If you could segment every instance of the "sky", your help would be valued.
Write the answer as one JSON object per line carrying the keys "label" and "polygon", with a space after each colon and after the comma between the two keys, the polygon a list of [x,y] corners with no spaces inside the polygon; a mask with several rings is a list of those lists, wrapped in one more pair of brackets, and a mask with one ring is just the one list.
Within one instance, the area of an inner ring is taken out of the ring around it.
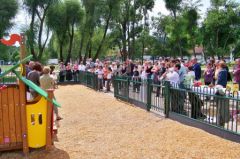
{"label": "sky", "polygon": [[[157,16],[160,11],[163,15],[168,15],[169,13],[170,12],[166,9],[164,0],[156,0],[155,2],[155,6],[150,14],[150,16]],[[200,10],[200,14],[203,18],[206,12],[208,7],[209,9],[210,5],[210,0],[201,0],[201,3],[199,3],[203,5],[199,8]]]}
{"label": "sky", "polygon": [[[19,8],[18,12],[16,16],[13,20],[14,24],[15,24],[11,30],[10,33],[19,33],[21,32],[21,28],[23,28],[29,25],[30,21],[30,18],[26,13],[23,8]],[[156,0],[155,3],[155,5],[152,11],[152,12],[149,13],[150,17],[155,16],[157,16],[160,11],[163,15],[168,15],[169,13],[166,8],[164,0]],[[202,7],[201,5],[200,10],[200,14],[203,18],[205,15],[208,7],[209,9],[210,5],[210,0],[201,0]],[[18,1],[21,5],[21,0],[19,0]]]}

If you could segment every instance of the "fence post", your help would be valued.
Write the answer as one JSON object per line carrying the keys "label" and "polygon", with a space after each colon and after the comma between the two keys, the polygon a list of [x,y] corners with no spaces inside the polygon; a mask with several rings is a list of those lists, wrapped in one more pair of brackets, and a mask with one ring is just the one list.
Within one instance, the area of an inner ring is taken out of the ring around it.
{"label": "fence post", "polygon": [[152,80],[148,78],[147,81],[147,103],[146,107],[147,111],[150,111],[151,107],[151,91],[152,93],[151,84]]}
{"label": "fence post", "polygon": [[126,92],[127,90],[126,94],[127,92],[126,96],[127,94],[127,100],[129,103],[129,88],[130,84],[130,80],[127,76],[127,87]]}
{"label": "fence post", "polygon": [[113,86],[114,96],[116,99],[116,93],[117,89],[116,84],[117,86],[116,77],[117,76],[113,76],[112,82]]}
{"label": "fence post", "polygon": [[165,81],[164,83],[165,87],[165,89],[164,93],[165,91],[164,96],[165,96],[164,99],[165,99],[164,106],[164,112],[166,116],[167,119],[169,117],[170,103],[170,82],[169,81]]}

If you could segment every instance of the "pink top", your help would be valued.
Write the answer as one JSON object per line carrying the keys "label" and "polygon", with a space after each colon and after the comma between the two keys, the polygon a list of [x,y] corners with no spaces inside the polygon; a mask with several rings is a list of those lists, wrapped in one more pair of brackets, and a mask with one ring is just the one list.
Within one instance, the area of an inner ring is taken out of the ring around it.
{"label": "pink top", "polygon": [[239,83],[240,81],[240,65],[239,65],[235,67],[233,73],[234,78],[233,81],[237,83]]}

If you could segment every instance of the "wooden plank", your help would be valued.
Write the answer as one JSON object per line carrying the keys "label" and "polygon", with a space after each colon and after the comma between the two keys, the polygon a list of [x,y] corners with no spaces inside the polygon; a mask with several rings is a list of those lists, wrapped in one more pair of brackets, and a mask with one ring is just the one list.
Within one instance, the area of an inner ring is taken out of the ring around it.
{"label": "wooden plank", "polygon": [[4,144],[3,133],[3,111],[2,108],[3,110],[2,105],[2,93],[0,90],[0,145],[3,145]]}
{"label": "wooden plank", "polygon": [[5,151],[14,150],[18,150],[22,148],[22,143],[17,143],[14,145],[0,145],[0,151]]}
{"label": "wooden plank", "polygon": [[13,95],[14,97],[14,89],[13,87],[9,87],[8,89],[7,87],[8,93],[8,99],[7,97],[8,101],[9,115],[9,120],[10,136],[10,142],[13,147],[15,143],[16,145],[16,132],[15,121],[16,123],[15,116],[14,99]]}
{"label": "wooden plank", "polygon": [[2,92],[2,100],[3,116],[3,125],[4,143],[5,145],[9,145],[10,141],[10,134],[9,119],[8,101],[8,88],[6,89],[1,90]]}
{"label": "wooden plank", "polygon": [[22,134],[23,146],[23,150],[24,154],[28,154],[29,150],[28,144],[27,129],[27,124],[26,107],[26,93],[25,89],[26,89],[24,84],[20,81],[19,87],[20,89],[20,104],[21,118],[21,122]]}
{"label": "wooden plank", "polygon": [[[27,132],[27,124],[26,107],[26,88],[25,84],[21,81],[19,83],[20,96],[20,100],[21,118],[22,135],[23,141],[23,151],[26,156],[29,152],[28,142],[27,137],[28,139]],[[20,59],[22,60],[26,56],[25,47],[25,39],[24,34],[21,34],[22,41],[20,43]],[[25,64],[23,64],[23,71],[22,75],[25,76],[26,76],[26,73]]]}
{"label": "wooden plank", "polygon": [[16,88],[14,90],[14,96],[15,112],[15,116],[16,132],[16,138],[17,142],[22,142],[22,138],[21,123],[21,114],[20,107],[19,90],[20,89]]}
{"label": "wooden plank", "polygon": [[[49,101],[47,101],[47,119],[46,128],[47,126],[46,132],[47,130],[46,135],[46,150],[51,150],[53,145],[53,139],[52,141],[53,135],[52,137],[53,133],[53,103]],[[53,97],[53,91],[55,90],[47,90],[49,99],[53,99],[54,95]]]}

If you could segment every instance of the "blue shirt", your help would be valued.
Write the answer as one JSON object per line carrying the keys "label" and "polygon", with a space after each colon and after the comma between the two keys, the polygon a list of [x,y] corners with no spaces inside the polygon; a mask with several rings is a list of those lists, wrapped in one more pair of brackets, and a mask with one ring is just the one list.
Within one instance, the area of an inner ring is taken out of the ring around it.
{"label": "blue shirt", "polygon": [[227,83],[227,70],[226,69],[222,69],[219,73],[218,76],[217,85],[222,85],[220,86],[226,87]]}
{"label": "blue shirt", "polygon": [[196,63],[193,67],[193,69],[195,73],[195,80],[200,80],[201,78],[201,68],[200,64]]}
{"label": "blue shirt", "polygon": [[183,83],[184,81],[185,76],[187,72],[187,71],[184,65],[181,64],[181,67],[179,71],[178,70],[180,81],[180,83]]}

